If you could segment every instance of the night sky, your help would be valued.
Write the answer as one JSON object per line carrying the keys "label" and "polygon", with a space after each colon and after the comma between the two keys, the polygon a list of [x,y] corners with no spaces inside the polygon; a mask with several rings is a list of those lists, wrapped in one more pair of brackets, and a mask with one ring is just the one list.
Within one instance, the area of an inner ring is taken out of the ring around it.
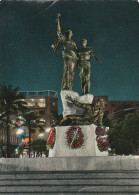
{"label": "night sky", "polygon": [[[1,3],[0,8],[0,75],[1,83],[5,82],[7,84],[11,83],[15,86],[19,86],[21,90],[54,90],[60,93],[61,82],[63,71],[63,60],[61,55],[62,47],[59,53],[56,53],[52,50],[51,45],[57,39],[55,18],[57,13],[61,13],[61,22],[62,32],[69,29],[73,31],[73,39],[79,48],[80,46],[80,40],[85,37],[88,41],[88,46],[92,47],[95,54],[103,63],[101,65],[92,59],[91,62],[91,93],[94,95],[108,95],[110,100],[139,100],[139,94],[138,88],[139,80],[139,27],[139,4],[135,1],[79,1],[58,1],[51,6],[52,2],[22,2],[10,1]],[[73,90],[81,94],[80,82],[78,74],[78,70],[76,70],[73,86]],[[62,112],[60,97],[59,99],[59,112]]]}

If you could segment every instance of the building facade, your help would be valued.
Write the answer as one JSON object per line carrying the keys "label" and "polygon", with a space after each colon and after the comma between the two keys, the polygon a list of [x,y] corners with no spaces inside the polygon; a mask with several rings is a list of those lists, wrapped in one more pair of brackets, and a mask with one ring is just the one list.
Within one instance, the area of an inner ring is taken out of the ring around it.
{"label": "building facade", "polygon": [[135,109],[137,114],[138,112],[139,114],[139,101],[109,101],[108,96],[95,96],[94,99],[95,100],[99,98],[103,99],[104,101],[104,105],[103,110],[106,115],[111,115],[112,117],[112,113],[119,111],[120,111],[121,108],[122,110],[122,107],[129,108],[129,110],[131,109]]}
{"label": "building facade", "polygon": [[25,95],[26,98],[23,100],[27,103],[27,107],[28,109],[33,111],[34,110],[41,116],[45,123],[45,126],[48,127],[52,125],[52,120],[51,113],[54,112],[58,113],[58,95],[56,91],[49,90],[45,90],[43,91],[21,91],[20,93]]}

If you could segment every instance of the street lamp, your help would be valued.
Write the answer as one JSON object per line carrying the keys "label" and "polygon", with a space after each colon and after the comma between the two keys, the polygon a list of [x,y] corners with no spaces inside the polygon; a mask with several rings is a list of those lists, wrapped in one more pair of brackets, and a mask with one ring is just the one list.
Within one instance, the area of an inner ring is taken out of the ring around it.
{"label": "street lamp", "polygon": [[23,129],[19,128],[16,133],[17,135],[20,134],[21,134],[25,131]]}

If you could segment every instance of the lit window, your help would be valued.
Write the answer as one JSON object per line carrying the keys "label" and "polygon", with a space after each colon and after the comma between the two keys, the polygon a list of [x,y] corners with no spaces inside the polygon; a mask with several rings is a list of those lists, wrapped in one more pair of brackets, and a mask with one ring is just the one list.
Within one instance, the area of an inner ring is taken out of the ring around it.
{"label": "lit window", "polygon": [[56,106],[56,103],[54,102],[51,104],[54,106]]}

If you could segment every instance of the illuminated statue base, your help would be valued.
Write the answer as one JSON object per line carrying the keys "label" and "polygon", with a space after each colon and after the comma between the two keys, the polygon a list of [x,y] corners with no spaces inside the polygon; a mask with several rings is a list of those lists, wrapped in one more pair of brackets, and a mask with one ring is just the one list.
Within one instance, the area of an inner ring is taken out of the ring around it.
{"label": "illuminated statue base", "polygon": [[94,156],[108,156],[108,152],[100,152],[97,146],[95,130],[96,128],[96,126],[92,124],[93,125],[81,126],[80,127],[82,132],[84,136],[84,140],[83,145],[79,148],[74,149],[69,146],[68,143],[67,138],[67,134],[66,134],[68,130],[69,130],[71,126],[60,126],[56,127],[56,139],[55,143],[54,148],[49,150],[49,157],[77,157]]}

